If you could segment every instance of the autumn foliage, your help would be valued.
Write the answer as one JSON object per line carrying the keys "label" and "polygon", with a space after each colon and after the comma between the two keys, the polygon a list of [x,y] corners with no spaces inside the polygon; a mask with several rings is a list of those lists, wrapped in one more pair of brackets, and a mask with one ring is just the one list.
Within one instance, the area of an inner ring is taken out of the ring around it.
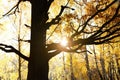
{"label": "autumn foliage", "polygon": [[[43,57],[46,56],[48,57],[42,58],[44,62],[44,58],[49,63],[49,67],[48,78],[51,80],[97,80],[95,79],[102,80],[119,80],[120,78],[120,38],[120,1],[118,0],[59,0],[61,1],[55,0],[47,0],[49,1],[45,1],[49,4],[45,6],[45,9],[43,9],[44,13],[42,16],[39,16],[41,21],[40,22],[40,26],[43,26],[39,29],[45,29],[43,30],[47,32],[45,33],[43,32],[45,36],[45,46],[43,49],[45,48],[45,52],[46,52]],[[0,14],[1,18],[0,25],[1,36],[8,36],[15,34],[17,34],[11,37],[6,37],[6,41],[1,37],[0,44],[0,49],[2,50],[0,54],[3,57],[0,57],[0,64],[4,65],[5,66],[0,66],[0,80],[3,79],[10,79],[15,80],[17,79],[22,80],[27,78],[27,63],[29,64],[31,60],[29,56],[30,52],[29,48],[31,43],[35,43],[34,42],[30,40],[31,32],[30,32],[32,28],[31,23],[31,5],[32,5],[34,1],[30,0],[19,0],[18,2],[12,1],[15,2],[10,9],[3,4],[2,0],[0,2],[0,6],[4,6],[7,8],[5,9],[0,9],[3,10]],[[19,56],[11,56],[14,54],[1,54],[3,53],[7,52],[5,53],[10,53],[12,52],[17,54]],[[7,34],[7,32],[10,32],[10,28],[14,28],[13,32]],[[9,20],[5,19],[5,17],[9,17]],[[14,37],[14,40],[10,40],[8,39],[13,39]],[[9,69],[7,66],[10,65]],[[11,27],[11,22],[13,23]],[[33,24],[37,26],[39,25]],[[5,10],[6,12],[3,11]],[[17,26],[12,26],[15,25]],[[61,45],[64,44],[66,45]],[[10,58],[5,58],[8,57]],[[26,71],[21,71],[24,70]],[[42,30],[41,31],[42,34]]]}

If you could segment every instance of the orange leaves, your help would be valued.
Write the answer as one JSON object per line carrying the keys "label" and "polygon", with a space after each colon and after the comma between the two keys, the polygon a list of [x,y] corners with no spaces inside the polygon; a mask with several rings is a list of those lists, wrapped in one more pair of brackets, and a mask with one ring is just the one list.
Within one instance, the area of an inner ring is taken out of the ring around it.
{"label": "orange leaves", "polygon": [[97,11],[96,10],[95,4],[91,3],[93,2],[88,2],[85,6],[85,11],[86,9],[85,14],[90,16]]}

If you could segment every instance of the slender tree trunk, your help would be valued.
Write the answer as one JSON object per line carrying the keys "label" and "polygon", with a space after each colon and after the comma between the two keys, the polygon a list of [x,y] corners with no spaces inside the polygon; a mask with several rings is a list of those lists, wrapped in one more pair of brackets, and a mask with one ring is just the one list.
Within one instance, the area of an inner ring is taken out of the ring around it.
{"label": "slender tree trunk", "polygon": [[21,58],[19,57],[18,61],[19,59],[19,66],[18,71],[19,77],[18,75],[18,80],[21,80]]}
{"label": "slender tree trunk", "polygon": [[63,51],[63,80],[66,80],[67,79],[66,74],[66,68],[65,57],[65,53]]}
{"label": "slender tree trunk", "polygon": [[48,80],[48,68],[49,70],[48,63],[48,55],[45,47],[46,43],[46,31],[45,24],[47,20],[48,16],[47,17],[47,12],[46,8],[47,0],[33,0],[31,1],[32,5],[32,18],[31,22],[32,20],[31,24],[32,22],[31,29],[31,40],[30,45],[31,43],[30,48],[30,58],[28,66],[28,75],[27,80]]}
{"label": "slender tree trunk", "polygon": [[[18,57],[18,63],[19,61],[18,66],[18,80],[21,80],[21,59],[22,58]],[[21,51],[20,44],[20,40],[18,46],[19,51]]]}
{"label": "slender tree trunk", "polygon": [[102,52],[103,51],[100,55],[100,62],[102,69],[103,80],[107,80],[106,73],[105,66],[104,53],[105,50],[104,49],[105,48],[103,43],[103,48]]}
{"label": "slender tree trunk", "polygon": [[120,67],[118,59],[116,58],[118,58],[116,54],[115,55],[116,65],[117,69],[116,70],[116,74],[117,80],[119,80],[120,76],[119,69],[120,69],[119,65]]}
{"label": "slender tree trunk", "polygon": [[[21,27],[21,22],[22,14],[22,10],[21,10],[19,22],[19,23],[18,27],[19,25],[18,30],[18,49],[21,53],[21,43],[20,39]],[[21,59],[19,55],[18,60],[18,80],[21,80]]]}
{"label": "slender tree trunk", "polygon": [[[120,59],[118,59],[118,55],[116,60],[117,66],[117,72],[120,79],[120,65],[119,61]],[[118,45],[117,43],[119,50],[120,48],[120,43]]]}
{"label": "slender tree trunk", "polygon": [[[87,74],[89,78],[89,80],[92,80],[91,72],[90,69],[89,60],[87,52],[85,52],[85,60],[86,62]],[[87,49],[85,44],[85,46],[86,51]]]}
{"label": "slender tree trunk", "polygon": [[72,56],[73,56],[71,52],[70,55],[70,70],[71,74],[70,72],[71,78],[71,80],[76,80],[74,76],[73,69],[73,64],[72,59],[73,61]]}
{"label": "slender tree trunk", "polygon": [[94,45],[93,44],[93,49],[95,61],[95,66],[96,64],[97,71],[100,77],[100,80],[103,80],[102,75],[100,72],[98,65],[98,62],[95,49]]}
{"label": "slender tree trunk", "polygon": [[108,51],[110,59],[109,64],[109,68],[108,73],[109,71],[109,76],[110,80],[114,80],[114,76],[115,78],[114,73],[114,63],[113,56],[110,51],[110,46],[108,44]]}

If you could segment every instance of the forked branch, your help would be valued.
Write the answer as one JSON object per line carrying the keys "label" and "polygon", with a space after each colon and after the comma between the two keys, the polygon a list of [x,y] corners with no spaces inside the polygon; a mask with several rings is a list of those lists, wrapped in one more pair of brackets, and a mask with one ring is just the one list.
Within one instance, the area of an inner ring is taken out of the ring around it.
{"label": "forked branch", "polygon": [[80,26],[81,27],[83,28],[78,32],[72,35],[72,37],[74,37],[82,33],[84,33],[84,31],[86,27],[93,18],[95,18],[95,16],[96,16],[100,13],[105,11],[109,8],[114,4],[118,1],[117,0],[113,0],[110,4],[105,7],[105,8],[98,10],[91,16],[81,25],[80,24],[77,30],[79,30]]}
{"label": "forked branch", "polygon": [[29,61],[29,57],[28,57],[24,55],[19,51],[12,46],[11,46],[4,44],[0,44],[0,49],[8,53],[13,52],[22,58],[28,61]]}
{"label": "forked branch", "polygon": [[65,6],[61,6],[61,9],[58,15],[53,19],[49,22],[46,23],[46,27],[48,28],[52,25],[58,24],[60,22],[61,18],[60,17],[66,8],[73,10],[75,9],[72,8],[67,6],[70,0],[69,0]]}
{"label": "forked branch", "polygon": [[[7,12],[3,15],[3,17],[7,15],[15,14],[18,10],[19,13],[19,4],[24,1],[31,1],[29,0],[19,0],[16,5],[15,5]],[[12,13],[12,11],[13,11],[13,12]]]}

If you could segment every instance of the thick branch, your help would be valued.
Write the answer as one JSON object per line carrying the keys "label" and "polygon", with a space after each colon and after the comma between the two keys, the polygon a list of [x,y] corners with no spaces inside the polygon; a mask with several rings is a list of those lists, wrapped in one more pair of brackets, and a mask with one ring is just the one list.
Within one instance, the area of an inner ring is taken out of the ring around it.
{"label": "thick branch", "polygon": [[50,59],[60,53],[62,51],[57,50],[48,54],[48,59]]}
{"label": "thick branch", "polygon": [[47,44],[46,47],[47,47],[47,51],[57,50],[62,51],[67,51],[68,53],[69,49],[66,48],[68,47],[63,47],[63,46],[59,44],[61,43],[50,43],[52,44]]}
{"label": "thick branch", "polygon": [[29,57],[28,57],[24,55],[19,51],[14,48],[14,47],[6,45],[7,44],[0,44],[0,49],[8,53],[13,52],[15,53],[22,58],[28,61],[29,61]]}
{"label": "thick branch", "polygon": [[[57,24],[60,22],[61,18],[60,17],[64,11],[66,7],[67,8],[73,10],[74,10],[74,9],[67,6],[69,2],[68,0],[68,2],[65,6],[61,6],[61,9],[58,15],[53,19],[52,20],[51,22],[47,22],[46,25],[47,29],[48,28],[52,25]],[[51,0],[51,1],[52,1],[53,0]]]}

